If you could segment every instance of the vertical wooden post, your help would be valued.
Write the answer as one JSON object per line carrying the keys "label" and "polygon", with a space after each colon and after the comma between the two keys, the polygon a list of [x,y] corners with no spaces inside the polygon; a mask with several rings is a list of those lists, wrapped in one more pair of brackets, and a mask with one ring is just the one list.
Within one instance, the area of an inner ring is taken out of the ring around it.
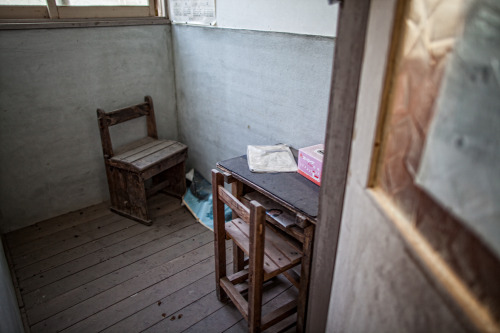
{"label": "vertical wooden post", "polygon": [[309,303],[307,317],[307,332],[325,332],[327,323],[333,277],[347,177],[348,166],[350,158],[350,150],[357,104],[358,91],[363,60],[366,34],[371,0],[347,0],[340,4],[337,34],[335,46],[329,107],[325,143],[325,156],[323,164],[323,171],[318,222],[315,233],[313,267],[317,268],[312,272],[309,296]]}
{"label": "vertical wooden post", "polygon": [[[244,253],[233,241],[233,273],[239,272],[244,269]],[[241,202],[241,197],[243,193],[243,184],[239,181],[235,181],[231,184],[232,190],[232,194]],[[233,211],[232,216],[233,220],[239,216]]]}
{"label": "vertical wooden post", "polygon": [[59,18],[59,14],[58,9],[56,2],[56,0],[47,0],[47,6],[49,14],[49,16],[51,19],[55,19]]}
{"label": "vertical wooden post", "polygon": [[130,215],[134,216],[144,224],[149,225],[153,224],[151,219],[148,212],[146,191],[144,182],[141,178],[137,173],[130,172],[126,172],[126,190],[130,207]]}
{"label": "vertical wooden post", "polygon": [[157,14],[156,5],[157,5],[155,0],[150,0],[148,1],[149,9],[149,16],[153,17]]}
{"label": "vertical wooden post", "polygon": [[305,332],[306,313],[307,305],[307,300],[309,287],[311,267],[312,249],[314,233],[314,225],[311,224],[304,229],[304,240],[302,248],[303,254],[301,265],[300,287],[299,290],[299,299],[297,311],[297,332]]}
{"label": "vertical wooden post", "polygon": [[155,139],[158,139],[157,129],[156,124],[154,110],[153,102],[151,97],[146,95],[145,100],[149,105],[150,110],[147,116],[147,126],[148,136],[149,136]]}
{"label": "vertical wooden post", "polygon": [[263,272],[264,258],[265,226],[265,210],[257,201],[252,201],[250,209],[250,238],[249,261],[249,282],[248,305],[248,326],[250,332],[260,332],[262,303],[262,294],[264,271]]}
{"label": "vertical wooden post", "polygon": [[109,126],[108,126],[106,113],[101,109],[97,109],[97,111],[98,123],[100,132],[102,147],[105,159],[109,159],[113,156],[113,152],[110,134],[109,131]]}
{"label": "vertical wooden post", "polygon": [[220,200],[218,191],[219,187],[224,185],[224,178],[222,174],[216,170],[212,170],[212,181],[213,203],[214,236],[215,256],[215,266],[216,292],[217,296],[220,301],[224,301],[227,299],[227,295],[221,287],[220,283],[220,279],[226,276],[226,263],[225,240],[225,230],[224,207],[224,203]]}

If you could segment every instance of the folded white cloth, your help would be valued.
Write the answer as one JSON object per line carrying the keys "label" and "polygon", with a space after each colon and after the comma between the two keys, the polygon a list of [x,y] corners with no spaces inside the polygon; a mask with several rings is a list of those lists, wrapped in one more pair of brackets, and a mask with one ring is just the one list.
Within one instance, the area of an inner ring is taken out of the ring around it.
{"label": "folded white cloth", "polygon": [[267,173],[280,172],[297,172],[297,165],[289,147],[280,143],[279,145],[263,146],[258,146],[248,145],[247,150],[247,158],[250,171],[255,172]]}

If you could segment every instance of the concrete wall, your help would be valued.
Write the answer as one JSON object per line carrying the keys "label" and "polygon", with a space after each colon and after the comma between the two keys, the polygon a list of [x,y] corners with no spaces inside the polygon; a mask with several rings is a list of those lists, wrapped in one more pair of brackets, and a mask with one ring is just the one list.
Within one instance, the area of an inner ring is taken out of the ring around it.
{"label": "concrete wall", "polygon": [[[153,26],[5,31],[0,32],[0,230],[6,232],[26,226],[32,223],[109,199],[96,116],[96,107],[110,110],[143,101],[144,96],[150,94],[154,100],[160,137],[177,139],[177,121],[175,111],[174,77],[171,47],[170,26],[159,25]],[[126,141],[145,134],[145,123],[140,120],[126,128],[116,129]]]}
{"label": "concrete wall", "polygon": [[180,138],[190,147],[188,166],[196,168],[207,178],[217,161],[245,154],[247,145],[286,143],[298,148],[323,142],[328,102],[334,44],[334,38],[279,33],[174,25],[172,29],[173,37]]}
{"label": "concrete wall", "polygon": [[336,30],[338,10],[338,4],[334,5],[329,5],[327,0],[310,0],[306,1],[300,0],[241,0],[237,1],[231,0],[216,0],[216,6],[217,26],[219,27],[244,29],[266,31],[285,32],[314,35],[328,36],[332,37],[336,36]]}
{"label": "concrete wall", "polygon": [[13,333],[24,332],[24,330],[14,289],[8,265],[4,254],[4,250],[1,238],[0,239],[0,332],[6,332]]}

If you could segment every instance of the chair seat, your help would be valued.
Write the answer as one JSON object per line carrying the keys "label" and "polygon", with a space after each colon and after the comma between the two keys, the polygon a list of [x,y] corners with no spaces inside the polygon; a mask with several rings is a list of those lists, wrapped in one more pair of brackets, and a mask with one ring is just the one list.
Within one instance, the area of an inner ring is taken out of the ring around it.
{"label": "chair seat", "polygon": [[[299,264],[303,255],[301,251],[281,237],[271,228],[266,226],[265,236],[264,257],[264,280],[267,280]],[[249,254],[250,239],[249,241],[250,230],[249,225],[239,218],[237,218],[225,224],[225,231],[242,250],[247,256]]]}
{"label": "chair seat", "polygon": [[123,164],[138,171],[142,171],[155,164],[172,157],[187,150],[187,146],[177,141],[165,140],[158,140],[152,139],[141,142],[140,141],[138,146],[123,153],[116,155],[111,158],[112,163]]}

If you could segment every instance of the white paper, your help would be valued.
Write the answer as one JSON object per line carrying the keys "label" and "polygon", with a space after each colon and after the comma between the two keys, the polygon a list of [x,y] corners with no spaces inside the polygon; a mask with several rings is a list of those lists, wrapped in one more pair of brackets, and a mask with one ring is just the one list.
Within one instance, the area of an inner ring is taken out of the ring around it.
{"label": "white paper", "polygon": [[183,23],[205,25],[215,25],[216,21],[215,8],[215,0],[169,0],[170,18],[175,23]]}
{"label": "white paper", "polygon": [[297,165],[289,147],[285,145],[261,146],[255,146],[249,145],[247,148],[247,153],[248,165],[251,172],[297,172]]}

